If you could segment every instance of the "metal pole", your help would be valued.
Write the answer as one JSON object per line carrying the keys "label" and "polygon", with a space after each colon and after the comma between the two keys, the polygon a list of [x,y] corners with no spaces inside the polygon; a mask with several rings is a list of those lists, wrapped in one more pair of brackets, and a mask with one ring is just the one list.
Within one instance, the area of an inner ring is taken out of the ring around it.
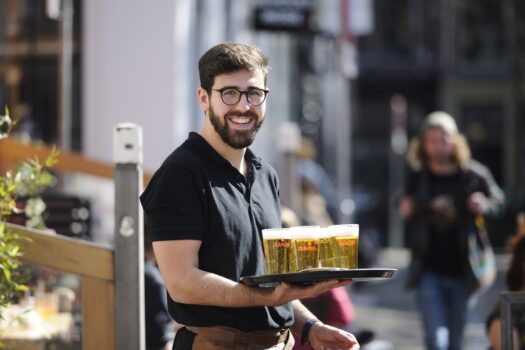
{"label": "metal pole", "polygon": [[402,192],[404,184],[404,165],[405,167],[404,157],[407,147],[407,134],[406,130],[407,116],[407,103],[405,97],[399,94],[395,94],[391,99],[390,103],[391,125],[391,140],[389,156],[389,173],[388,177],[389,181],[389,246],[394,247],[404,247],[404,225],[397,211],[396,199]]}
{"label": "metal pole", "polygon": [[282,173],[280,189],[281,193],[281,203],[300,215],[302,214],[299,202],[299,195],[300,191],[299,186],[299,182],[297,174],[297,153],[300,146],[300,140],[301,136],[299,127],[296,123],[288,121],[280,123],[278,128],[277,149],[281,155],[282,165]]}
{"label": "metal pole", "polygon": [[59,58],[60,70],[60,112],[59,137],[61,150],[71,150],[72,113],[72,72],[73,40],[73,17],[74,13],[73,0],[62,0],[62,6],[60,26],[61,36],[61,49]]}
{"label": "metal pole", "polygon": [[351,198],[352,170],[352,122],[352,106],[353,97],[351,80],[357,77],[358,71],[356,59],[356,49],[349,22],[350,9],[347,8],[348,3],[343,1],[341,10],[342,16],[342,21],[344,24],[342,40],[339,41],[339,61],[338,69],[335,71],[334,84],[337,88],[332,97],[336,99],[333,101],[337,120],[336,135],[336,179],[340,202],[339,215],[338,219],[339,223],[349,223],[354,214],[355,206]]}
{"label": "metal pole", "polygon": [[117,125],[114,129],[113,135],[114,141],[113,155],[116,166],[115,179],[115,309],[116,350],[145,350],[144,264],[143,243],[143,213],[139,205],[139,196],[143,189],[142,160],[142,127],[127,123]]}

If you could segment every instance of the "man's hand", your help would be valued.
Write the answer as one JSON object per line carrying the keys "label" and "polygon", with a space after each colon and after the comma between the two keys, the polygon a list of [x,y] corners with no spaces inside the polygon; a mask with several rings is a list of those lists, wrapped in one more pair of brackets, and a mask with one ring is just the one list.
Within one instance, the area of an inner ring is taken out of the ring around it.
{"label": "man's hand", "polygon": [[346,280],[342,281],[336,280],[330,280],[314,284],[315,285],[303,287],[299,286],[295,286],[287,283],[281,283],[276,287],[267,295],[265,295],[264,300],[261,304],[268,306],[278,306],[294,300],[309,298],[314,297],[331,289],[351,284],[352,280]]}
{"label": "man's hand", "polygon": [[317,322],[311,328],[308,338],[310,345],[316,350],[352,350],[361,349],[354,335],[350,333],[328,325]]}

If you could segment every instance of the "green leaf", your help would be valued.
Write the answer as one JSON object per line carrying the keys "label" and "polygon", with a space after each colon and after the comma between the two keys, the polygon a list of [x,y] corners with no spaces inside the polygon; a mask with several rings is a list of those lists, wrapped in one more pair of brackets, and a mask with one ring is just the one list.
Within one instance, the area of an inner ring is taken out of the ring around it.
{"label": "green leaf", "polygon": [[20,250],[20,246],[16,245],[12,247],[10,251],[10,254],[14,256],[18,254]]}
{"label": "green leaf", "polygon": [[28,286],[20,284],[18,285],[17,285],[16,289],[20,292],[24,292],[29,290]]}
{"label": "green leaf", "polygon": [[3,271],[6,281],[9,283],[11,282],[11,272],[8,268],[4,268]]}

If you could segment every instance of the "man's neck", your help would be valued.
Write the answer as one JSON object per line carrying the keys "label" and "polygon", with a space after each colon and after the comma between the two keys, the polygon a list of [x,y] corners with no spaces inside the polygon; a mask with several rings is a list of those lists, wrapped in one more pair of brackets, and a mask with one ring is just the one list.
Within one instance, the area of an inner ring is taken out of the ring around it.
{"label": "man's neck", "polygon": [[247,172],[247,165],[246,161],[244,157],[246,152],[246,148],[236,149],[230,146],[223,141],[221,137],[217,133],[206,128],[201,128],[200,134],[212,147],[216,151],[225,159],[231,163],[240,173],[246,176]]}

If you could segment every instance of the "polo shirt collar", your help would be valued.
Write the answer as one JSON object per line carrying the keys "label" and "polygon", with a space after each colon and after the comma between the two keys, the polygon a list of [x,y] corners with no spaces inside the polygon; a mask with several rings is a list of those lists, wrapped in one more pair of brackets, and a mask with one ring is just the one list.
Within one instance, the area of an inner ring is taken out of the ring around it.
{"label": "polo shirt collar", "polygon": [[261,158],[257,157],[251,150],[250,148],[247,148],[245,155],[245,159],[247,160],[249,164],[252,164],[255,168],[256,169],[260,169],[262,165],[261,164]]}
{"label": "polo shirt collar", "polygon": [[[217,165],[222,166],[227,165],[231,166],[230,162],[225,159],[199,134],[195,132],[190,132],[188,139],[191,143],[212,159]],[[257,169],[261,169],[261,158],[257,157],[251,150],[252,149],[247,148],[245,155],[245,159]]]}

